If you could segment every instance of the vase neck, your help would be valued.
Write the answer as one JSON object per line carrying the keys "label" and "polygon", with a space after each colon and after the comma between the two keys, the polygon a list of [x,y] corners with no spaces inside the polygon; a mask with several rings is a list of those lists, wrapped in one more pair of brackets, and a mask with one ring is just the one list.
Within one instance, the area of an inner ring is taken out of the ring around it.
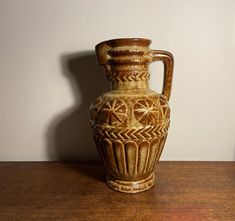
{"label": "vase neck", "polygon": [[107,65],[105,66],[106,72],[107,77],[110,82],[110,89],[113,90],[139,90],[146,89],[148,88],[149,72],[148,68],[148,64],[135,65],[127,64],[121,64],[117,65]]}
{"label": "vase neck", "polygon": [[144,90],[149,88],[148,81],[134,81],[120,82],[110,81],[110,90],[116,90],[129,91],[134,90],[132,91],[139,90]]}

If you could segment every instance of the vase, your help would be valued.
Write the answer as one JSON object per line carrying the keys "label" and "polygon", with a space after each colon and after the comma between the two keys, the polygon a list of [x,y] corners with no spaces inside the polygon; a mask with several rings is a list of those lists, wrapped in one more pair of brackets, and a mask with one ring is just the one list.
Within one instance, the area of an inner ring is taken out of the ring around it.
{"label": "vase", "polygon": [[[102,42],[96,45],[96,55],[98,63],[104,67],[110,86],[110,90],[104,93],[91,104],[90,113],[90,120],[94,139],[101,159],[106,171],[106,182],[109,187],[120,192],[131,193],[138,193],[149,189],[154,185],[155,179],[154,172],[155,164],[159,161],[167,136],[170,120],[170,111],[168,103],[171,91],[173,70],[173,58],[172,54],[166,51],[156,50],[151,50],[149,46],[152,40],[140,38],[124,38],[122,39],[114,39]],[[162,61],[164,65],[164,76],[162,93],[157,93],[149,88],[148,83],[150,75],[149,70],[149,64],[155,61]]]}

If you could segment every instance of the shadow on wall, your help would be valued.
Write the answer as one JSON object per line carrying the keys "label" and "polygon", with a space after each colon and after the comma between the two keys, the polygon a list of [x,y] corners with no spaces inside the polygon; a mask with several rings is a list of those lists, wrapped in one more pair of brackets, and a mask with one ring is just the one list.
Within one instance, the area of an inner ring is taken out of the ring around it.
{"label": "shadow on wall", "polygon": [[47,149],[50,161],[51,160],[80,161],[98,160],[99,159],[93,139],[89,122],[89,110],[91,102],[100,95],[107,89],[107,83],[104,72],[100,66],[96,63],[95,52],[93,51],[88,51],[75,54],[63,55],[61,58],[62,71],[69,81],[75,97],[76,102],[74,107],[72,107],[57,115],[50,124],[47,133]]}

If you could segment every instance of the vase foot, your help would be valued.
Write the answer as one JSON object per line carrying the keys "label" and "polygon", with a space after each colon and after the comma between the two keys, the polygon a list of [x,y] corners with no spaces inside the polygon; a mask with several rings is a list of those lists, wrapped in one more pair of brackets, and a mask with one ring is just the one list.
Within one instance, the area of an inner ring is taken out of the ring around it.
{"label": "vase foot", "polygon": [[154,184],[154,179],[155,181],[154,174],[155,173],[151,173],[148,177],[142,180],[136,181],[128,181],[116,180],[107,176],[106,181],[107,184],[110,188],[120,192],[129,193],[137,193],[145,191],[151,188]]}

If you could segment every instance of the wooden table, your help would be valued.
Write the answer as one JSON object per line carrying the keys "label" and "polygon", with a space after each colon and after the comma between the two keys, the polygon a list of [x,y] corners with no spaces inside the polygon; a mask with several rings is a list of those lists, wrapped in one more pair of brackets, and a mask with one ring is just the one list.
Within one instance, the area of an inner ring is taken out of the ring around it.
{"label": "wooden table", "polygon": [[127,194],[116,192],[108,188],[104,182],[104,170],[100,163],[73,163],[51,162],[20,162],[14,163],[6,162],[0,163],[0,221],[79,221],[98,220],[107,221],[169,221],[182,220],[189,221],[193,220],[198,221],[222,220],[235,221],[235,162],[165,162],[158,163],[156,170],[156,183],[155,187],[148,191],[137,194]]}

